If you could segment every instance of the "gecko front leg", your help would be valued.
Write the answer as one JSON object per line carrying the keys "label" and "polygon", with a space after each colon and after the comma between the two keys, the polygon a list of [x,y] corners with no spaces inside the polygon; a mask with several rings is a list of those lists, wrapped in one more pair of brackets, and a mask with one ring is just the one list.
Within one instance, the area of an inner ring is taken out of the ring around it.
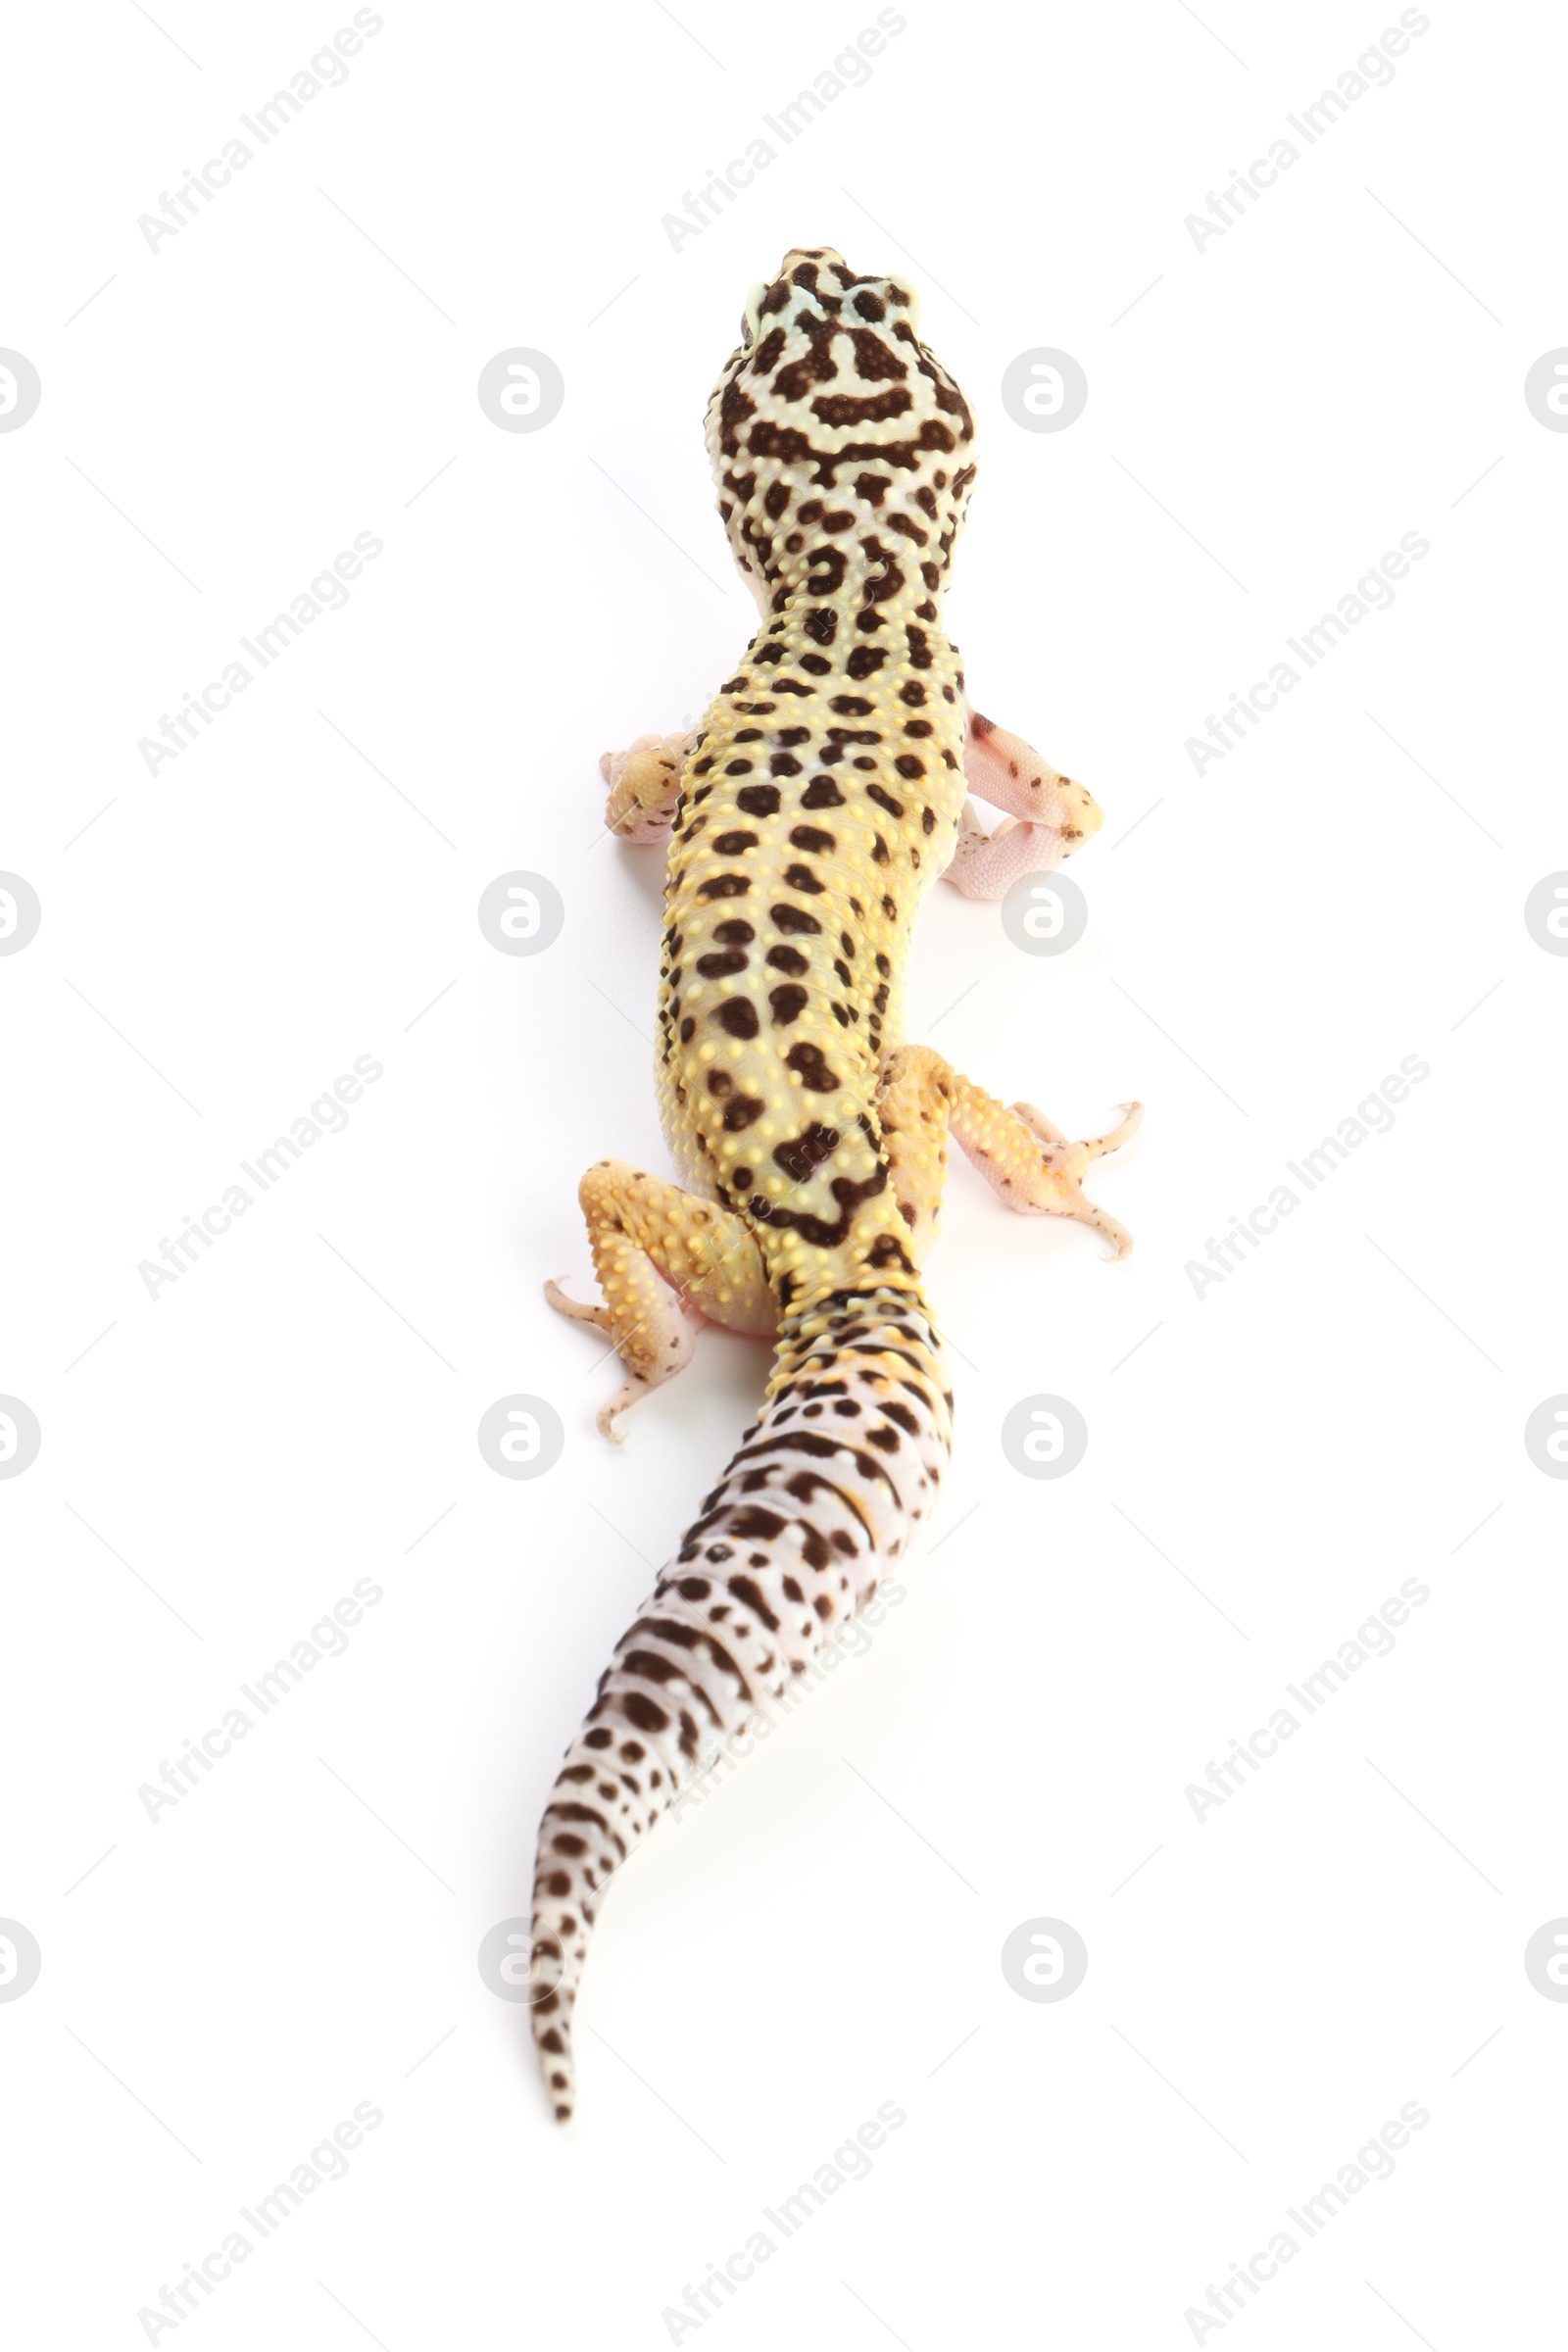
{"label": "gecko front leg", "polygon": [[1021,875],[1052,870],[1102,827],[1103,814],[1084,786],[1060,774],[1031,745],[970,710],[964,749],[964,777],[972,793],[1006,812],[1001,825],[988,834],[971,800],[966,802],[960,818],[959,841],[944,878],[970,899],[999,901]]}

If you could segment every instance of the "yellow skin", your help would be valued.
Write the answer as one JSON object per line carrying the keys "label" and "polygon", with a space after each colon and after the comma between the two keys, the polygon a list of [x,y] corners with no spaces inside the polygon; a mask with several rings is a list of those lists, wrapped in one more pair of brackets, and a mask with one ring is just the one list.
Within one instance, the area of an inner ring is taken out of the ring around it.
{"label": "yellow skin", "polygon": [[[572,2110],[569,2022],[602,1886],[674,1797],[866,1600],[933,1505],[951,1446],[951,1398],[920,1271],[937,1226],[950,1132],[1010,1208],[1087,1221],[1123,1256],[1129,1237],[1082,1192],[1086,1166],[1133,1132],[1138,1104],[1111,1134],[1073,1145],[1027,1102],[1006,1107],[902,1034],[908,943],[921,899],[940,874],[972,898],[999,899],[1019,875],[1051,868],[1098,829],[1102,815],[1085,790],[970,709],[940,606],[974,475],[972,416],[960,391],[916,335],[917,302],[901,277],[857,277],[831,249],[795,250],[749,300],[742,335],[709,404],[707,437],[731,549],[760,605],[760,629],[692,738],[648,736],[604,761],[610,829],[629,844],[668,844],[657,1078],[663,1127],[682,1186],[609,1159],[588,1170],[580,1192],[604,1304],[583,1305],[550,1283],[553,1305],[609,1333],[628,1377],[599,1417],[604,1434],[691,1357],[696,1317],[777,1342],[764,1407],[612,1659],[544,1814],[535,1889],[534,2025],[558,2117]],[[969,793],[1006,812],[988,835]]]}

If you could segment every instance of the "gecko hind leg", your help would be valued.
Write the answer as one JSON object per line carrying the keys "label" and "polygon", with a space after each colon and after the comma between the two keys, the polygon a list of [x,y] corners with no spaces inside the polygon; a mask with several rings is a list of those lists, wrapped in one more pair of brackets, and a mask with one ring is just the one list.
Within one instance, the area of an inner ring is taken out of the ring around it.
{"label": "gecko hind leg", "polygon": [[545,1284],[547,1302],[570,1319],[593,1324],[611,1338],[627,1375],[624,1385],[597,1416],[601,1434],[618,1443],[623,1433],[617,1424],[630,1407],[684,1368],[695,1349],[695,1315],[753,1336],[770,1336],[777,1330],[778,1305],[767,1284],[761,1254],[751,1229],[733,1212],[620,1161],[605,1160],[588,1169],[578,1188],[604,1304],[572,1300],[557,1281]]}
{"label": "gecko hind leg", "polygon": [[879,1102],[897,1197],[917,1248],[934,1233],[946,1134],[950,1133],[1007,1207],[1022,1215],[1061,1215],[1090,1225],[1109,1242],[1111,1258],[1127,1256],[1134,1245],[1127,1231],[1082,1190],[1087,1167],[1130,1139],[1142,1121],[1142,1104],[1127,1104],[1119,1126],[1102,1136],[1072,1143],[1029,1103],[1004,1104],[956,1072],[930,1048],[906,1045],[888,1058]]}
{"label": "gecko hind leg", "polygon": [[690,749],[688,736],[678,732],[662,737],[650,733],[638,738],[622,752],[601,755],[600,773],[611,788],[605,815],[606,828],[636,846],[654,846],[667,840],[679,792],[681,773]]}

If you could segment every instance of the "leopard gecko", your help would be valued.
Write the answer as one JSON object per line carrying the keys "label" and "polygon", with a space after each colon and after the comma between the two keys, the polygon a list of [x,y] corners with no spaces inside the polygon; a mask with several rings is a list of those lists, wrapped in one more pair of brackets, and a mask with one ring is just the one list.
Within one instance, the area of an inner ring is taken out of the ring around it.
{"label": "leopard gecko", "polygon": [[[570,2025],[588,1938],[607,1885],[671,1802],[766,1697],[776,1697],[868,1599],[931,1513],[951,1448],[953,1401],[921,1268],[937,1227],[950,1133],[1010,1209],[1082,1219],[1123,1256],[1129,1236],[1081,1190],[1086,1166],[1132,1134],[1139,1104],[1109,1134],[1072,1144],[1028,1102],[1005,1106],[902,1032],[909,940],[921,899],[939,876],[972,899],[999,900],[1019,876],[1054,868],[1102,823],[1089,792],[971,708],[941,606],[976,471],[972,411],[954,378],[918,337],[918,296],[902,275],[856,275],[834,249],[796,249],[749,295],[740,336],[707,407],[707,443],[730,549],[760,612],[758,631],[691,735],[646,736],[603,761],[610,830],[623,842],[665,848],[667,869],[656,1053],[659,1106],[678,1184],[611,1158],[591,1166],[579,1189],[603,1303],[585,1304],[549,1283],[550,1304],[609,1335],[625,1376],[598,1422],[614,1439],[628,1410],[689,1362],[700,1319],[773,1342],[763,1406],[612,1655],[545,1807],[537,1856],[530,1988],[534,2030],[557,2118],[573,2111]],[[967,794],[1006,812],[988,833]]]}

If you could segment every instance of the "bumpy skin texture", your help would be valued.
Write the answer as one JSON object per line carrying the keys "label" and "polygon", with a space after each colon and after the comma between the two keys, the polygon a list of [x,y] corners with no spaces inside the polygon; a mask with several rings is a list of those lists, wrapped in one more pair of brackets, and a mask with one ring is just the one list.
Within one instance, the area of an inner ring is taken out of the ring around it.
{"label": "bumpy skin texture", "polygon": [[[952,1398],[919,1267],[936,1227],[950,1131],[1010,1207],[1090,1221],[1124,1254],[1128,1238],[1080,1189],[1087,1162],[1132,1130],[1072,1146],[1026,1104],[1009,1110],[901,1034],[909,936],[923,894],[943,871],[969,896],[998,898],[1019,874],[1053,867],[1100,825],[1095,803],[1023,742],[971,713],[940,604],[975,472],[972,415],[958,387],[916,336],[916,298],[902,278],[856,276],[832,250],[795,250],[750,299],[742,338],[710,401],[706,434],[731,548],[760,607],[760,627],[692,739],[648,736],[604,761],[610,828],[628,842],[669,843],[656,1071],[663,1128],[685,1191],[615,1160],[590,1168],[580,1192],[605,1304],[584,1305],[550,1284],[551,1303],[612,1335],[628,1379],[599,1420],[610,1437],[628,1407],[689,1359],[694,1314],[777,1340],[765,1404],[614,1654],[559,1777],[541,1827],[534,1908],[533,2022],[558,2118],[573,2108],[569,2027],[590,1930],[607,1883],[673,1799],[870,1597],[934,1505],[952,1443]],[[970,786],[1009,814],[989,836],[965,794]]]}

